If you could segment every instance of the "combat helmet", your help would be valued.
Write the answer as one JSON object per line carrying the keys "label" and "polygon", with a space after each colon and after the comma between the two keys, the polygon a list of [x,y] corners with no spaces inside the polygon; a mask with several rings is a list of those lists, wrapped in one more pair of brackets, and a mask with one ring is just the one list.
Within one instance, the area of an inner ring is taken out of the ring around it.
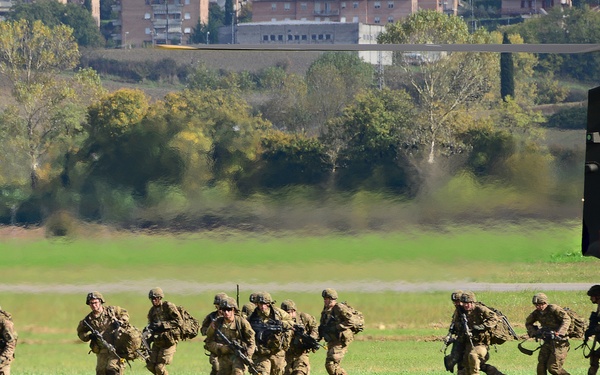
{"label": "combat helmet", "polygon": [[88,293],[86,296],[86,305],[90,305],[90,301],[94,299],[99,299],[103,305],[104,301],[105,302],[103,297],[101,293],[97,291],[95,291]]}
{"label": "combat helmet", "polygon": [[219,309],[233,309],[236,311],[238,311],[238,307],[236,302],[234,298],[230,297],[226,297],[220,300]]}
{"label": "combat helmet", "polygon": [[226,293],[222,292],[221,293],[217,293],[214,297],[214,299],[213,304],[219,306],[220,306],[220,304],[223,299],[228,297],[228,295]]}
{"label": "combat helmet", "polygon": [[256,293],[251,293],[249,297],[249,302],[256,303],[257,301],[257,297],[259,293],[254,292]]}
{"label": "combat helmet", "polygon": [[470,292],[464,292],[460,297],[460,302],[465,303],[474,303],[476,302],[476,298],[474,293],[469,291]]}
{"label": "combat helmet", "polygon": [[451,294],[451,300],[454,302],[460,301],[460,298],[464,292],[461,290],[457,290],[452,293]]}
{"label": "combat helmet", "polygon": [[296,311],[297,309],[295,304],[293,300],[289,299],[285,299],[281,304],[281,309],[287,312],[288,312],[291,310],[292,310]]}
{"label": "combat helmet", "polygon": [[158,297],[159,298],[164,298],[164,294],[163,290],[159,287],[157,287],[152,289],[151,289],[148,294],[148,298],[151,299]]}
{"label": "combat helmet", "polygon": [[325,298],[329,298],[335,300],[339,299],[338,298],[338,295],[336,291],[334,289],[330,288],[327,288],[322,291],[322,297]]}
{"label": "combat helmet", "polygon": [[596,296],[600,296],[600,285],[594,285],[588,290],[587,295],[591,297],[593,296],[598,297]]}
{"label": "combat helmet", "polygon": [[532,301],[533,304],[539,304],[548,303],[548,297],[543,293],[538,293],[533,296]]}
{"label": "combat helmet", "polygon": [[261,293],[257,293],[256,299],[256,303],[258,303],[271,304],[275,302],[275,300],[273,300],[270,294],[271,293],[265,292],[259,292]]}

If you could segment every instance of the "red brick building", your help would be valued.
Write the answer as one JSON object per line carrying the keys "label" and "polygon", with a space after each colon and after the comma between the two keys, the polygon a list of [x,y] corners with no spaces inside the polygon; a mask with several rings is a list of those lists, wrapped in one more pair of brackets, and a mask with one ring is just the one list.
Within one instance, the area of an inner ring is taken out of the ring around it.
{"label": "red brick building", "polygon": [[433,9],[455,14],[458,6],[458,0],[324,0],[252,0],[253,22],[289,21],[293,20],[304,21],[317,21],[372,24],[383,24],[395,22],[421,9]]}

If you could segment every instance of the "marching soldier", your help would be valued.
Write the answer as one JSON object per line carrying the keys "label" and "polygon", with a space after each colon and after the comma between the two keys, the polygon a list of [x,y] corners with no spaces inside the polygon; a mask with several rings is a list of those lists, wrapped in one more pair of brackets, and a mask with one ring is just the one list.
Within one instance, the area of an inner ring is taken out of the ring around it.
{"label": "marching soldier", "polygon": [[84,319],[79,322],[77,329],[78,338],[85,342],[90,342],[90,350],[97,355],[96,371],[96,375],[121,375],[124,370],[124,361],[118,355],[115,349],[115,332],[120,325],[126,325],[129,321],[129,316],[126,310],[118,306],[103,306],[105,301],[101,293],[95,291],[87,294],[86,299],[86,304],[90,306],[91,311]]}
{"label": "marching soldier", "polygon": [[255,366],[261,375],[283,375],[286,366],[285,353],[289,346],[292,335],[293,322],[290,316],[283,310],[273,305],[275,302],[269,293],[262,292],[257,294],[256,301],[257,306],[248,319],[255,333],[257,349],[253,356]]}
{"label": "marching soldier", "polygon": [[145,367],[152,373],[156,375],[169,375],[166,366],[172,362],[177,347],[177,343],[179,339],[179,331],[183,324],[183,319],[177,308],[173,303],[163,300],[164,296],[164,291],[158,287],[150,290],[148,296],[152,304],[148,314],[148,324],[146,329],[151,333],[151,346],[150,357]]}
{"label": "marching soldier", "polygon": [[[213,303],[215,307],[215,310],[207,315],[203,321],[200,330],[201,335],[206,336],[208,329],[210,325],[217,317],[221,316],[221,312],[220,307],[221,301],[228,297],[226,293],[221,292],[215,295],[214,298]],[[211,353],[209,357],[209,362],[211,365],[211,371],[210,375],[216,375],[219,369],[218,358],[215,354]]]}
{"label": "marching soldier", "polygon": [[[222,313],[209,326],[206,333],[205,345],[205,349],[217,357],[219,364],[218,375],[243,375],[246,367],[243,359],[240,354],[249,360],[252,356],[256,348],[255,343],[255,334],[247,320],[238,313],[238,307],[236,301],[230,297],[222,298],[219,309]],[[228,341],[234,345],[238,345],[242,353],[236,353],[227,342]]]}
{"label": "marching soldier", "polygon": [[13,360],[17,342],[17,333],[14,328],[11,314],[5,311],[0,308],[0,375],[10,375],[10,366]]}
{"label": "marching soldier", "polygon": [[282,302],[281,309],[287,312],[294,322],[294,334],[290,346],[285,355],[286,362],[285,375],[308,375],[310,372],[310,364],[308,354],[311,350],[315,350],[319,348],[318,343],[318,328],[314,317],[306,313],[297,311],[294,301],[287,299]]}
{"label": "marching soldier", "polygon": [[563,310],[560,306],[553,304],[548,304],[548,297],[543,293],[538,293],[533,296],[532,302],[536,309],[526,318],[525,324],[529,337],[534,337],[544,340],[538,356],[537,375],[544,375],[548,372],[554,375],[570,375],[567,371],[563,369],[564,364],[570,347],[567,334],[571,319],[567,312]]}
{"label": "marching soldier", "polygon": [[[589,296],[592,303],[598,305],[596,311],[593,311],[590,316],[588,328],[585,333],[585,340],[589,339],[589,337],[594,336],[594,343],[598,342],[598,336],[600,333],[600,285],[594,285],[588,290],[587,295]],[[596,375],[599,369],[600,357],[600,348],[596,349],[595,345],[591,345],[593,350],[589,353],[589,361],[590,365],[588,371],[588,375]]]}

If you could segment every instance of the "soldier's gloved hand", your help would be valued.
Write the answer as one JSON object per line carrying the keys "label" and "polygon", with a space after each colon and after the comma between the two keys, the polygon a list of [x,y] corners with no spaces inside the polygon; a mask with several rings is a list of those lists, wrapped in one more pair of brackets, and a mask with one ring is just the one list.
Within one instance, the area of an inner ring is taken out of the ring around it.
{"label": "soldier's gloved hand", "polygon": [[473,328],[474,331],[485,331],[485,326],[483,325],[474,325]]}
{"label": "soldier's gloved hand", "polygon": [[121,326],[121,322],[117,320],[114,320],[111,325],[112,328],[116,330],[117,329]]}
{"label": "soldier's gloved hand", "polygon": [[150,324],[150,329],[154,332],[164,332],[166,329],[163,323],[163,322],[158,321],[160,322],[154,322]]}

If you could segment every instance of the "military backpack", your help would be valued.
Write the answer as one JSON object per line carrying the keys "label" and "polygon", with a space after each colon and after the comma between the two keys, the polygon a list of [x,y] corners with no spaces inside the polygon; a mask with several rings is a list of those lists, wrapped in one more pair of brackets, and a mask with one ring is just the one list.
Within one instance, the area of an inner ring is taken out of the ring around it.
{"label": "military backpack", "polygon": [[513,339],[518,339],[518,338],[508,319],[502,312],[497,309],[485,305],[485,304],[478,302],[480,304],[486,307],[492,311],[498,318],[498,323],[491,331],[491,336],[490,345],[500,345],[504,343]]}
{"label": "military backpack", "polygon": [[140,358],[146,360],[149,354],[143,347],[142,344],[142,332],[134,326],[128,323],[125,323],[120,325],[115,332],[115,349],[118,355],[125,360],[134,360]]}
{"label": "military backpack", "polygon": [[583,319],[581,316],[571,309],[567,307],[562,309],[568,314],[571,319],[571,323],[568,329],[567,335],[569,338],[580,339],[584,338],[585,332],[588,326],[587,320]]}
{"label": "military backpack", "polygon": [[341,306],[342,305],[351,312],[351,318],[349,319],[350,329],[354,334],[361,333],[364,329],[364,317],[363,313],[349,305],[345,302],[341,302]]}
{"label": "military backpack", "polygon": [[199,321],[195,318],[182,306],[176,306],[183,320],[183,325],[180,329],[180,340],[186,340],[195,338],[199,334],[200,325]]}

